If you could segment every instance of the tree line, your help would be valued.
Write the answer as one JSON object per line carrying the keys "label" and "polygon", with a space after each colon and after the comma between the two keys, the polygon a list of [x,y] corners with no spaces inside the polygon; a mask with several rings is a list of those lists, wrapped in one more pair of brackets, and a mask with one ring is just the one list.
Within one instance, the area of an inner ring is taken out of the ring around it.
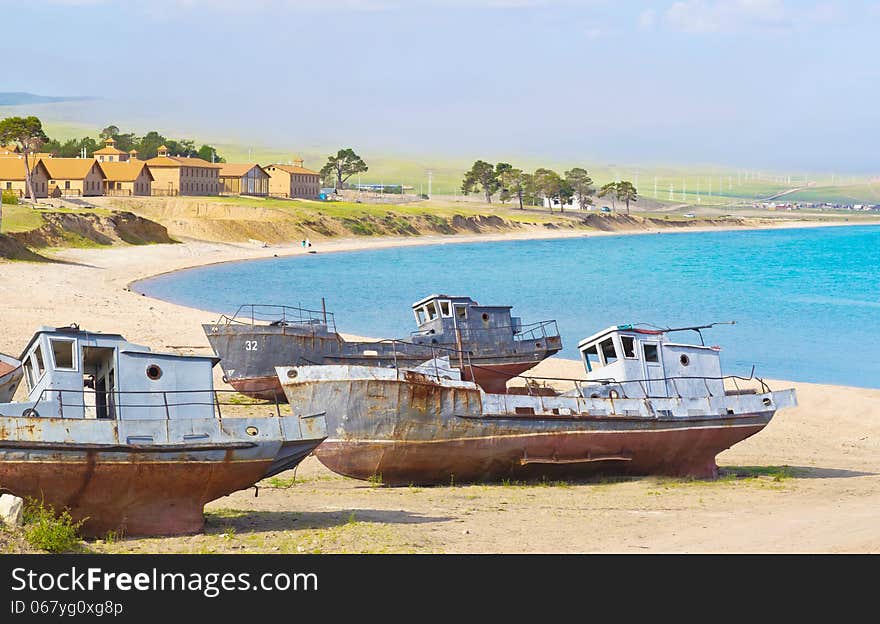
{"label": "tree line", "polygon": [[630,204],[638,200],[637,188],[629,181],[614,181],[597,188],[587,170],[576,167],[561,174],[546,168],[539,168],[530,174],[507,163],[492,164],[478,159],[464,175],[461,190],[466,195],[480,191],[484,195],[487,203],[491,203],[494,196],[503,203],[516,199],[521,210],[526,206],[541,206],[546,198],[552,213],[554,201],[559,203],[560,211],[564,211],[564,206],[574,199],[583,210],[594,204],[593,197],[608,197],[616,211],[616,201],[623,202],[629,215]]}
{"label": "tree line", "polygon": [[156,131],[150,131],[142,136],[129,132],[123,132],[115,125],[109,125],[102,130],[97,138],[86,137],[61,141],[47,137],[41,147],[42,151],[53,153],[58,157],[80,157],[84,148],[86,157],[92,157],[94,152],[104,147],[106,139],[113,138],[116,142],[116,148],[126,152],[137,150],[139,159],[144,160],[156,157],[160,146],[165,145],[170,155],[186,157],[197,157],[210,162],[222,163],[227,161],[217,153],[214,146],[204,144],[197,148],[194,140],[169,138]]}

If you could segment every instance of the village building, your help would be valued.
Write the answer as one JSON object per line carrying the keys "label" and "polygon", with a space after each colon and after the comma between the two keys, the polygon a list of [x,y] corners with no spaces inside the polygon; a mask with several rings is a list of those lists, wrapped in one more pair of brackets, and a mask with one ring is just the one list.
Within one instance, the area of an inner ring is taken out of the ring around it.
{"label": "village building", "polygon": [[265,197],[269,195],[270,176],[259,164],[222,164],[219,174],[221,186],[220,192],[224,194],[244,195]]}
{"label": "village building", "polygon": [[17,145],[0,145],[0,156],[16,156],[20,154],[21,150]]}
{"label": "village building", "polygon": [[218,195],[220,191],[219,171],[222,165],[210,163],[199,158],[172,156],[168,155],[168,149],[163,145],[158,150],[158,155],[146,161],[154,180],[152,187],[152,194],[173,196],[178,195]]}
{"label": "village building", "polygon": [[95,159],[41,157],[39,162],[43,164],[48,172],[48,194],[53,197],[62,196],[99,196],[103,194],[105,176],[98,163]]}
{"label": "village building", "polygon": [[94,158],[100,162],[125,162],[129,160],[130,154],[117,148],[116,145],[116,140],[109,136],[105,141],[105,147],[94,152]]}
{"label": "village building", "polygon": [[319,173],[303,167],[303,159],[293,160],[294,165],[274,164],[264,167],[270,178],[269,189],[270,195],[291,198],[297,198],[318,199],[320,194],[321,182]]}
{"label": "village building", "polygon": [[[26,169],[24,160],[16,158],[0,158],[0,192],[13,194],[20,198],[29,197],[26,182]],[[31,168],[31,179],[36,198],[46,198],[48,194],[48,183],[49,175],[45,166],[38,160]]]}
{"label": "village building", "polygon": [[99,162],[99,166],[104,174],[104,195],[111,196],[150,196],[152,192],[152,186],[154,178],[146,162],[132,158],[123,162]]}

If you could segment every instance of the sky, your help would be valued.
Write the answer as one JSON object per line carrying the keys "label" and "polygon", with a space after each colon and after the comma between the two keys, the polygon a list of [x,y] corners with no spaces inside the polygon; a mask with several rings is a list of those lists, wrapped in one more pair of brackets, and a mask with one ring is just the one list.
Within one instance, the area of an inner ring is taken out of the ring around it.
{"label": "sky", "polygon": [[94,95],[102,98],[82,114],[96,117],[83,121],[193,132],[203,141],[244,141],[265,146],[336,145],[389,152],[511,159],[516,155],[608,163],[697,164],[878,173],[880,82],[880,1],[704,0],[611,1],[595,0],[189,0],[0,0],[4,34],[0,41],[3,64],[0,91],[24,91],[45,95]]}

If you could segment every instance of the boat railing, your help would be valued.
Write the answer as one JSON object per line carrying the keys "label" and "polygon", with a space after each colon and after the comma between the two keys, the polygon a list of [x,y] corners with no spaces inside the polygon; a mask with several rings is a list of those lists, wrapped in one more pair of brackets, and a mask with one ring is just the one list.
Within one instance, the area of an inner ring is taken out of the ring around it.
{"label": "boat railing", "polygon": [[[542,387],[539,382],[544,382],[543,388],[553,387],[555,384],[572,383],[578,394],[586,397],[585,388],[598,385],[607,386],[611,385],[616,386],[609,391],[610,398],[669,398],[670,394],[676,398],[684,398],[677,382],[702,382],[706,389],[707,396],[712,397],[719,395],[711,389],[710,381],[722,381],[722,396],[728,393],[725,387],[725,382],[733,384],[735,393],[744,393],[749,389],[740,387],[741,382],[757,382],[762,393],[770,393],[771,389],[764,379],[754,375],[754,366],[748,377],[739,375],[709,376],[672,376],[652,378],[618,380],[617,378],[586,379],[543,377],[531,375],[517,375],[509,377],[526,380],[527,394],[539,395]],[[667,390],[671,386],[674,392],[661,395],[652,396],[650,385],[655,383],[665,383]],[[627,395],[626,388],[630,384],[637,384],[643,394],[639,397],[631,397]]]}
{"label": "boat railing", "polygon": [[[560,336],[556,320],[548,320],[533,323],[526,325],[510,325],[494,326],[482,328],[476,328],[468,327],[465,333],[470,336],[485,334],[500,334],[504,330],[509,330],[513,335],[513,340],[522,342],[546,340],[549,338],[559,338]],[[434,329],[427,329],[425,330],[415,330],[410,333],[410,337],[423,337],[433,335]]]}
{"label": "boat railing", "polygon": [[559,338],[560,336],[556,320],[548,320],[533,323],[520,327],[518,332],[514,333],[514,340],[526,342],[532,341],[545,340],[549,338]]}
{"label": "boat railing", "polygon": [[[254,401],[243,396],[235,390],[215,389],[205,389],[154,391],[122,391],[116,390],[100,391],[88,389],[79,390],[57,389],[48,388],[41,391],[35,404],[25,412],[39,417],[39,407],[42,402],[57,399],[59,417],[64,418],[65,404],[69,413],[71,409],[83,410],[87,408],[97,411],[98,399],[102,398],[102,405],[106,407],[106,412],[115,414],[108,419],[119,419],[119,410],[162,410],[166,420],[170,420],[172,410],[185,407],[212,406],[214,417],[221,421],[223,417],[222,407],[262,407],[274,405],[275,414],[281,418],[281,403],[277,394],[273,401]],[[88,396],[95,397],[92,402],[85,401]]]}
{"label": "boat railing", "polygon": [[263,304],[243,304],[231,315],[222,315],[216,324],[221,325],[239,324],[252,325],[325,325],[329,331],[336,332],[335,318],[333,313],[323,310],[312,310],[304,308],[283,305]]}
{"label": "boat railing", "polygon": [[[436,362],[438,358],[448,357],[452,366],[457,366],[462,369],[475,367],[471,361],[471,352],[438,345],[420,345],[418,346],[431,349],[431,356],[430,361],[434,361],[436,377],[440,379],[440,370]],[[398,346],[404,346],[412,349],[412,343],[398,339],[383,339],[372,344],[387,344],[391,345],[391,353],[389,354],[393,359],[393,367],[399,371],[400,369],[398,359]]]}

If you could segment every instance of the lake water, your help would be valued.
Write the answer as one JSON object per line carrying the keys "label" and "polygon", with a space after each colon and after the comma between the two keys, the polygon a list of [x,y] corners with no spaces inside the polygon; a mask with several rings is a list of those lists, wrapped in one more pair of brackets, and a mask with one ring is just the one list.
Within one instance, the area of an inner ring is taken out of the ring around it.
{"label": "lake water", "polygon": [[[161,276],[138,284],[138,290],[154,297],[221,313],[232,313],[242,303],[274,303],[320,310],[322,296],[342,332],[382,338],[407,336],[415,327],[410,305],[430,293],[470,295],[482,304],[510,305],[524,323],[556,318],[565,346],[561,356],[577,358],[577,341],[612,324],[641,323],[670,327],[733,320],[737,323],[704,331],[706,344],[721,344],[724,373],[747,375],[753,363],[757,375],[772,378],[880,388],[880,355],[874,330],[880,326],[880,225],[825,228],[661,234],[423,246],[328,254],[318,254],[217,265]],[[686,332],[676,337],[699,339],[695,333]]]}

